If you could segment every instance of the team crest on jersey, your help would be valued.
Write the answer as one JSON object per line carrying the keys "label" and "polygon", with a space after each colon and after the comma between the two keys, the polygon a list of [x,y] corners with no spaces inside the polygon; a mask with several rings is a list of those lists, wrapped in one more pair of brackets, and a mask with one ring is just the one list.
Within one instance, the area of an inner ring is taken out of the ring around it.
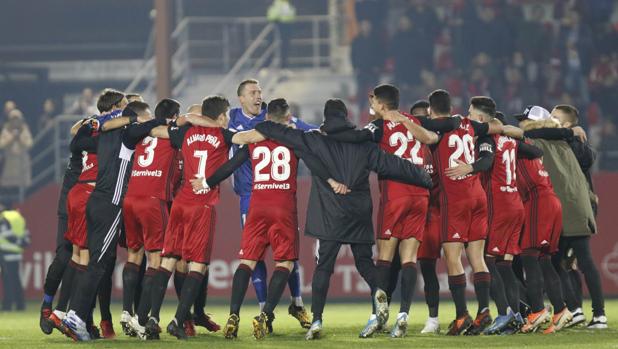
{"label": "team crest on jersey", "polygon": [[428,172],[426,173],[433,174],[434,172],[434,168],[432,164],[425,164],[424,169]]}

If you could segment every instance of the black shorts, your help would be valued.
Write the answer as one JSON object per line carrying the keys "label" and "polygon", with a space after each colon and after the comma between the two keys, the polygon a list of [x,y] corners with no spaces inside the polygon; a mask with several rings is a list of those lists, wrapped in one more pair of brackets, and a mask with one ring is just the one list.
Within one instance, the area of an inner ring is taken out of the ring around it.
{"label": "black shorts", "polygon": [[94,191],[87,203],[86,211],[87,229],[87,243],[90,254],[91,261],[96,260],[97,262],[107,257],[115,257],[121,223],[122,225],[122,207],[112,204],[111,197],[99,195]]}

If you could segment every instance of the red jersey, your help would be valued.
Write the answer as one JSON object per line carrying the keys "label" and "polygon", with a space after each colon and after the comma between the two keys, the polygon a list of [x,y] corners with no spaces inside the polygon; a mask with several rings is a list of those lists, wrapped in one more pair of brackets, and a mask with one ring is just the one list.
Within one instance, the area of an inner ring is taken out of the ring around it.
{"label": "red jersey", "polygon": [[536,193],[545,191],[549,191],[553,193],[553,187],[548,173],[543,166],[541,158],[530,160],[521,158],[517,160],[517,186],[522,199],[522,201],[528,201],[532,193]]}
{"label": "red jersey", "polygon": [[439,178],[437,174],[433,169],[434,168],[430,168],[431,170],[432,171],[428,171],[432,179],[432,187],[430,190],[429,204],[430,208],[440,209],[439,208],[440,204],[439,203],[440,191]]}
{"label": "red jersey", "polygon": [[[378,135],[380,148],[388,153],[410,161],[417,166],[425,168],[431,165],[430,157],[431,157],[428,147],[413,137],[413,136],[402,123],[382,120],[377,120],[373,123],[380,128],[382,133]],[[380,180],[380,189],[383,196],[386,196],[387,200],[393,199],[405,196],[417,195],[428,196],[430,191],[420,187],[390,180]],[[420,124],[419,120],[415,117],[406,113],[401,113],[416,124]]]}
{"label": "red jersey", "polygon": [[183,161],[183,176],[184,180],[174,200],[176,202],[197,205],[208,205],[213,206],[218,202],[219,196],[219,187],[212,188],[207,192],[203,190],[196,193],[194,193],[190,180],[198,177],[207,178],[213,174],[216,170],[228,160],[228,155],[233,133],[223,128],[211,128],[187,125],[182,127],[169,126],[169,131],[170,141],[173,147],[181,150]]}
{"label": "red jersey", "polygon": [[500,135],[492,135],[481,139],[479,146],[479,151],[487,150],[494,152],[495,156],[491,170],[482,173],[482,180],[483,186],[487,192],[491,191],[491,196],[493,200],[501,200],[499,201],[518,199],[516,179],[517,142],[511,137]]}
{"label": "red jersey", "polygon": [[296,206],[297,173],[298,163],[298,158],[291,149],[273,140],[266,140],[253,144],[249,144],[249,151],[250,159],[253,171],[253,183],[251,195],[251,201],[257,200],[264,201],[275,201],[279,204],[289,207]]}
{"label": "red jersey", "polygon": [[165,201],[172,201],[173,195],[173,191],[175,184],[180,178],[177,156],[177,150],[171,146],[170,140],[150,137],[146,137],[136,146],[132,168],[131,176],[126,196],[142,196],[155,197]]}
{"label": "red jersey", "polygon": [[96,182],[97,175],[98,171],[98,167],[97,154],[95,153],[89,153],[84,151],[82,154],[82,171],[78,179],[79,182]]}
{"label": "red jersey", "polygon": [[479,137],[487,135],[488,125],[484,123],[475,122],[467,118],[463,118],[460,127],[450,132],[444,133],[433,153],[433,162],[435,170],[438,174],[442,194],[452,201],[473,197],[485,195],[478,174],[469,174],[465,176],[453,179],[445,175],[446,168],[458,166],[455,160],[460,160],[468,164],[474,163],[475,159],[475,146],[474,137]]}

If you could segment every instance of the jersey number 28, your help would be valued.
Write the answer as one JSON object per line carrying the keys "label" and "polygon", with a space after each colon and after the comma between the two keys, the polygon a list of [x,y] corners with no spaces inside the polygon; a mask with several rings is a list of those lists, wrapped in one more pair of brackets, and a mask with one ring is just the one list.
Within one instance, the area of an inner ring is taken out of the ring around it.
{"label": "jersey number 28", "polygon": [[[271,151],[268,147],[260,146],[254,149],[252,156],[253,160],[261,159],[254,168],[254,182],[260,182],[269,181],[271,178],[276,181],[284,181],[290,178],[290,165],[291,155],[288,148],[281,146],[277,147]],[[264,170],[271,162],[270,173]]]}

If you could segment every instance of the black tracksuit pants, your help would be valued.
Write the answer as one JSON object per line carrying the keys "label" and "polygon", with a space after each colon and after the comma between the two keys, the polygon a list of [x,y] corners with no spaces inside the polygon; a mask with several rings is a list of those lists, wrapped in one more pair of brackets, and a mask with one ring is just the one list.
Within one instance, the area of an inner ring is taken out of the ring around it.
{"label": "black tracksuit pants", "polygon": [[[331,276],[333,274],[336,261],[339,251],[343,243],[336,241],[322,240],[320,238],[317,253],[317,265],[313,275],[312,286],[312,312],[315,320],[321,320],[321,318],[325,304]],[[376,283],[376,270],[372,256],[372,244],[367,243],[365,244],[350,244],[354,258],[356,267],[358,271],[363,278],[369,285],[371,289],[375,289]]]}

